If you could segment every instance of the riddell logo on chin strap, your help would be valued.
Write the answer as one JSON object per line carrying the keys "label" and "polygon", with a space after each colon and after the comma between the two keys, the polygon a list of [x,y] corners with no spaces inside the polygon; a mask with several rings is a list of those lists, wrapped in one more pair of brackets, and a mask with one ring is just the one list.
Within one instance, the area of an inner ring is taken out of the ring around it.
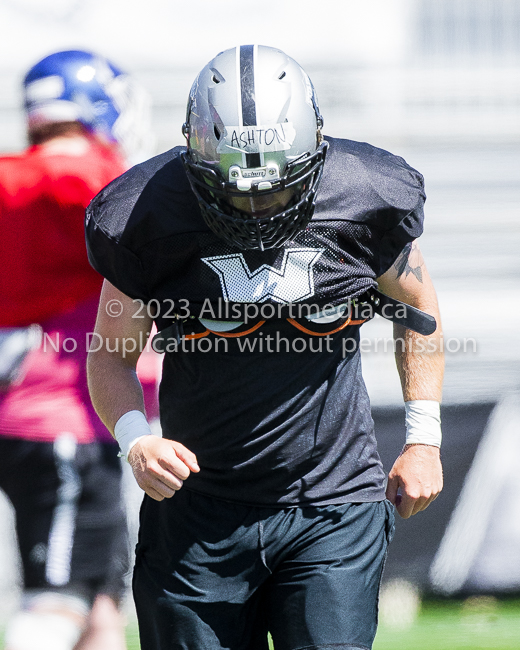
{"label": "riddell logo on chin strap", "polygon": [[325,249],[300,248],[298,249],[285,249],[280,269],[264,264],[254,271],[250,271],[242,253],[202,258],[202,261],[212,268],[219,276],[224,299],[231,302],[262,302],[269,299],[281,303],[290,303],[300,301],[313,296],[315,292],[314,283],[313,268]]}

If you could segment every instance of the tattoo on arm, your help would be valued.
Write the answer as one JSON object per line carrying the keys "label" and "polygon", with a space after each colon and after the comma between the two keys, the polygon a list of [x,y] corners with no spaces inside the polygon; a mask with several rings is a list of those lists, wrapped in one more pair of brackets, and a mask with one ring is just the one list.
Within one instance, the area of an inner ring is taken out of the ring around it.
{"label": "tattoo on arm", "polygon": [[396,260],[393,265],[397,272],[397,280],[404,274],[406,278],[411,273],[416,277],[419,282],[423,283],[422,269],[424,262],[421,252],[415,241],[407,244]]}

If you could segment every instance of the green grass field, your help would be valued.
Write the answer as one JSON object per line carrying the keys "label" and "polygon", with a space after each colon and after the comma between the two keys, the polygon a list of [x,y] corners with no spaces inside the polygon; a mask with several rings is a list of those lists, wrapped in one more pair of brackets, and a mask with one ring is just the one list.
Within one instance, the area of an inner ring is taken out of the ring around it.
{"label": "green grass field", "polygon": [[[377,635],[373,650],[520,650],[520,600],[509,600],[497,601],[477,600],[472,603],[457,601],[423,603],[418,617],[411,627],[405,630],[381,625]],[[133,625],[128,628],[128,650],[139,650],[137,630]]]}
{"label": "green grass field", "polygon": [[[478,599],[471,602],[451,601],[439,602],[433,601],[424,603],[416,620],[408,629],[400,629],[381,624],[376,639],[373,650],[520,650],[520,600],[505,600],[499,601]],[[137,628],[134,622],[127,627],[128,650],[140,650]],[[2,636],[0,632],[0,648],[3,648]]]}
{"label": "green grass field", "polygon": [[413,625],[409,629],[401,630],[381,625],[374,644],[374,650],[520,650],[520,600],[506,600],[488,603],[475,601],[473,605],[460,602],[432,602],[423,604],[420,614]]}

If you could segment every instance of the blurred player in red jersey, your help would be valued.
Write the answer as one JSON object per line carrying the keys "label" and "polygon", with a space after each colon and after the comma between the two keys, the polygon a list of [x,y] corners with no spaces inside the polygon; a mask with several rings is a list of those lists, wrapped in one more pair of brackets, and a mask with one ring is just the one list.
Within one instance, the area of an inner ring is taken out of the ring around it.
{"label": "blurred player in red jersey", "polygon": [[[113,439],[95,413],[88,397],[85,373],[86,352],[94,325],[102,278],[89,266],[84,241],[84,210],[95,194],[129,167],[128,160],[149,145],[148,95],[134,80],[103,57],[84,51],[63,51],[44,58],[27,73],[23,85],[30,147],[21,153],[0,157],[0,451],[2,458],[0,485],[14,505],[24,584],[22,606],[6,629],[6,650],[124,649],[124,629],[118,607],[124,588],[124,577],[128,569],[128,544],[126,516],[121,494],[121,465]],[[147,384],[153,409],[155,386],[153,373]]]}

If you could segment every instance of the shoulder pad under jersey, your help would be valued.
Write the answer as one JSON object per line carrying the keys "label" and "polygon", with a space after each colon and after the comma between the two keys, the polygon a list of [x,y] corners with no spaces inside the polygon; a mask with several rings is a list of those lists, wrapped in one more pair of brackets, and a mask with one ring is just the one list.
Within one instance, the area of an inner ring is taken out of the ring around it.
{"label": "shoulder pad under jersey", "polygon": [[146,281],[143,275],[138,251],[152,241],[180,233],[207,229],[201,217],[196,199],[191,190],[179,154],[184,151],[184,147],[177,147],[133,167],[104,188],[92,201],[86,210],[85,229],[89,261],[96,270],[124,293],[134,298],[147,299]]}
{"label": "shoulder pad under jersey", "polygon": [[409,217],[422,225],[425,196],[423,176],[417,171],[407,164],[405,160],[386,151],[365,143],[326,137],[329,144],[323,175],[318,192],[314,219],[325,220],[347,220],[365,223],[378,227],[385,231],[395,228],[404,218]]}
{"label": "shoulder pad under jersey", "polygon": [[[160,235],[161,225],[165,220],[172,226],[176,220],[172,216],[177,213],[181,216],[187,214],[183,209],[177,210],[178,203],[191,203],[197,207],[196,199],[192,195],[179,155],[184,151],[184,147],[177,147],[133,167],[105,187],[91,202],[86,212],[87,241],[91,232],[100,227],[106,235],[125,245],[131,245],[134,233],[138,232],[139,244],[143,243],[143,228],[150,227],[157,229],[153,237]],[[181,229],[183,225],[177,224]]]}

